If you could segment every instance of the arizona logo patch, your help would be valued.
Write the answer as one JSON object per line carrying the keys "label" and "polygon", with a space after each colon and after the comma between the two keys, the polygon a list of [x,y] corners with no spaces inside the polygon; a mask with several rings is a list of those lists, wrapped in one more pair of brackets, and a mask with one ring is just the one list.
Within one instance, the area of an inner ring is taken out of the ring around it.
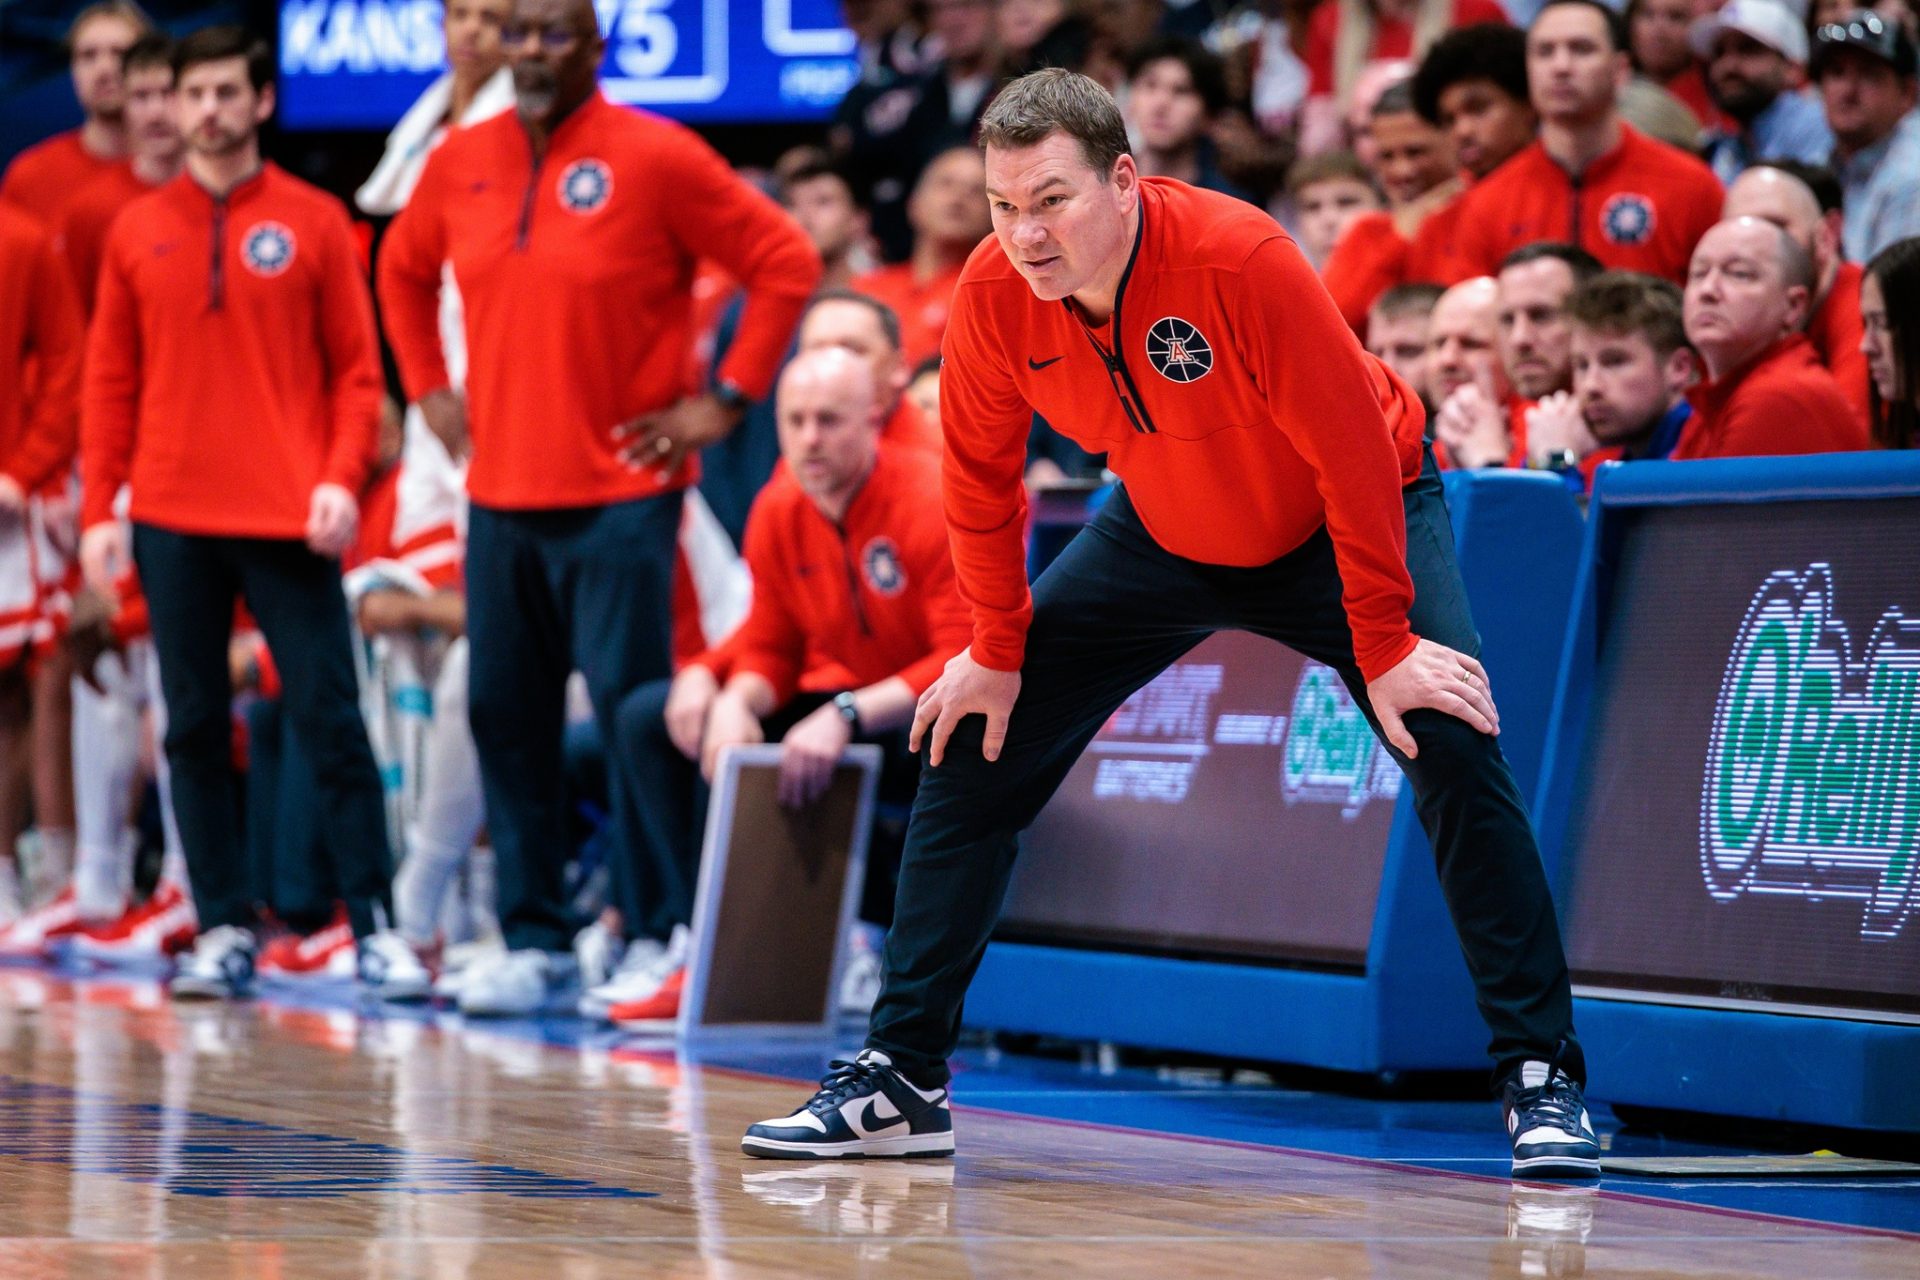
{"label": "arizona logo patch", "polygon": [[869,541],[863,549],[861,559],[864,576],[869,587],[879,595],[890,597],[898,595],[908,584],[897,547],[889,537],[881,536]]}
{"label": "arizona logo patch", "polygon": [[1632,193],[1622,193],[1614,196],[1605,203],[1601,211],[1601,225],[1604,236],[1612,244],[1628,247],[1643,245],[1651,238],[1655,225],[1655,211],[1652,203],[1647,197]]}
{"label": "arizona logo patch", "polygon": [[1146,350],[1150,363],[1162,376],[1179,383],[1191,383],[1206,375],[1213,368],[1214,356],[1210,344],[1192,323],[1177,317],[1167,317],[1156,322],[1149,330],[1146,341]]}
{"label": "arizona logo patch", "polygon": [[582,215],[594,213],[604,206],[610,197],[613,183],[610,168],[600,160],[589,158],[576,161],[565,170],[559,179],[558,196],[562,205],[571,212]]}
{"label": "arizona logo patch", "polygon": [[247,230],[241,239],[241,254],[243,262],[251,272],[264,278],[275,277],[285,272],[294,260],[296,251],[295,239],[291,230],[283,224],[269,221],[256,224]]}

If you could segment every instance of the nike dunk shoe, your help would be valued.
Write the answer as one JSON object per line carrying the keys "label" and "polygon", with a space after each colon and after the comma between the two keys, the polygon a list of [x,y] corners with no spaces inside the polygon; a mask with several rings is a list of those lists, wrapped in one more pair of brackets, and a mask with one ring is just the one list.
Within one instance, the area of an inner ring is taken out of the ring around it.
{"label": "nike dunk shoe", "polygon": [[920,1089],[894,1068],[889,1055],[869,1048],[850,1061],[835,1059],[816,1093],[799,1111],[750,1126],[742,1140],[742,1152],[755,1157],[780,1159],[949,1157],[955,1149],[947,1088]]}

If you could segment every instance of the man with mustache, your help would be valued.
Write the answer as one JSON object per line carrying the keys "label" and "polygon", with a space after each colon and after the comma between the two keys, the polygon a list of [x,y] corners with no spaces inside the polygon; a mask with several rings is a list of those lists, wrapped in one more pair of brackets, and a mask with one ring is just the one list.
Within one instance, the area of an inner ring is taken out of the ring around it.
{"label": "man with mustache", "polygon": [[[467,571],[470,712],[497,866],[499,915],[508,951],[475,966],[459,990],[464,1013],[523,1014],[535,1011],[570,973],[573,926],[561,900],[567,825],[561,744],[568,673],[583,672],[605,742],[615,741],[618,703],[634,687],[670,674],[673,560],[685,491],[697,477],[692,454],[728,435],[752,400],[764,396],[822,266],[798,225],[686,128],[609,102],[596,85],[605,45],[591,0],[516,0],[502,29],[517,109],[456,132],[431,156],[411,199],[389,229],[379,264],[379,295],[407,395],[443,440],[471,445]],[[686,395],[695,259],[714,261],[745,287],[746,305],[711,392]],[[437,326],[443,270],[450,263],[462,293],[470,358],[464,393],[453,389]],[[609,781],[616,815],[624,804],[618,770]]]}
{"label": "man with mustache", "polygon": [[1819,100],[1800,90],[1809,51],[1805,23],[1779,0],[1731,0],[1724,8],[1695,22],[1690,34],[1691,45],[1705,67],[1708,90],[1717,107],[1739,127],[1710,129],[1701,151],[1721,183],[1731,185],[1748,166],[1763,160],[1785,159],[1806,163],[1823,163],[1835,144]]}

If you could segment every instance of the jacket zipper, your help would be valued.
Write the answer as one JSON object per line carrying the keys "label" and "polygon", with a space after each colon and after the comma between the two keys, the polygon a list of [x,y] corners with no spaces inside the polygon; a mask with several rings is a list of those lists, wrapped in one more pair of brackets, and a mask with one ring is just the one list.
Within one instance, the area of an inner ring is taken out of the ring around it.
{"label": "jacket zipper", "polygon": [[515,246],[516,252],[524,252],[528,248],[531,225],[540,177],[545,157],[545,153],[534,153],[530,137],[528,141],[532,167],[525,191],[519,219]]}
{"label": "jacket zipper", "polygon": [[1106,367],[1112,385],[1125,413],[1135,430],[1143,434],[1158,433],[1123,357],[1122,307],[1125,291],[1145,235],[1145,201],[1140,206],[1139,231],[1117,288],[1111,322],[1113,348],[1110,352],[1095,336],[1069,298],[1061,300]]}
{"label": "jacket zipper", "polygon": [[209,285],[210,291],[210,310],[224,310],[224,244],[228,205],[227,197],[216,197],[214,203],[211,242],[211,255]]}
{"label": "jacket zipper", "polygon": [[1584,183],[1584,176],[1570,176],[1571,201],[1570,216],[1570,230],[1569,243],[1581,248],[1585,248],[1582,232],[1582,195]]}
{"label": "jacket zipper", "polygon": [[852,550],[843,525],[835,523],[834,528],[842,548],[842,558],[850,593],[853,610],[862,635],[870,638],[873,634],[868,617],[861,598],[857,568],[853,560]]}

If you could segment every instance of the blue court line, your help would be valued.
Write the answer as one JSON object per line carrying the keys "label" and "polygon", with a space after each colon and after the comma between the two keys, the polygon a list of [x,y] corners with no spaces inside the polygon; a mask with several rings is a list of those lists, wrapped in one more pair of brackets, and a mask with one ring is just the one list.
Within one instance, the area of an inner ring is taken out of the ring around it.
{"label": "blue court line", "polygon": [[[1506,1162],[1510,1153],[1493,1102],[1380,1101],[1243,1084],[1196,1092],[1190,1080],[1162,1081],[1144,1068],[1124,1068],[1108,1076],[1046,1059],[964,1052],[954,1061],[957,1112],[1008,1116],[1057,1125],[1201,1142],[1339,1163],[1506,1185],[1511,1179],[1453,1167],[1464,1161]],[[1890,1178],[1829,1183],[1708,1180],[1682,1182],[1613,1176],[1598,1182],[1600,1198],[1818,1230],[1920,1241],[1920,1179]],[[562,1013],[533,1018],[458,1020],[457,1029],[572,1051],[629,1049],[668,1058],[679,1056],[705,1070],[804,1089],[818,1076],[831,1052],[789,1045],[709,1047],[695,1053],[678,1049],[670,1040],[645,1041]],[[261,1003],[417,1023],[445,1032],[444,1011],[365,1003],[347,982],[263,983]],[[1739,1154],[1738,1149],[1661,1142],[1644,1154]],[[1625,1151],[1633,1143],[1602,1106],[1595,1111],[1595,1123]],[[1402,1157],[1410,1134],[1420,1137],[1421,1158]],[[843,1032],[848,1053],[862,1036],[857,1028]],[[83,983],[90,975],[61,971],[58,976]],[[993,1106],[979,1106],[969,1098],[992,1098]]]}
{"label": "blue court line", "polygon": [[0,1075],[0,1158],[69,1166],[73,1171],[162,1187],[171,1194],[210,1198],[331,1199],[364,1192],[418,1196],[497,1195],[538,1199],[645,1199],[658,1195],[508,1165],[480,1163],[467,1157],[417,1152],[385,1144],[297,1130],[271,1123],[153,1103],[133,1103],[111,1096]]}

